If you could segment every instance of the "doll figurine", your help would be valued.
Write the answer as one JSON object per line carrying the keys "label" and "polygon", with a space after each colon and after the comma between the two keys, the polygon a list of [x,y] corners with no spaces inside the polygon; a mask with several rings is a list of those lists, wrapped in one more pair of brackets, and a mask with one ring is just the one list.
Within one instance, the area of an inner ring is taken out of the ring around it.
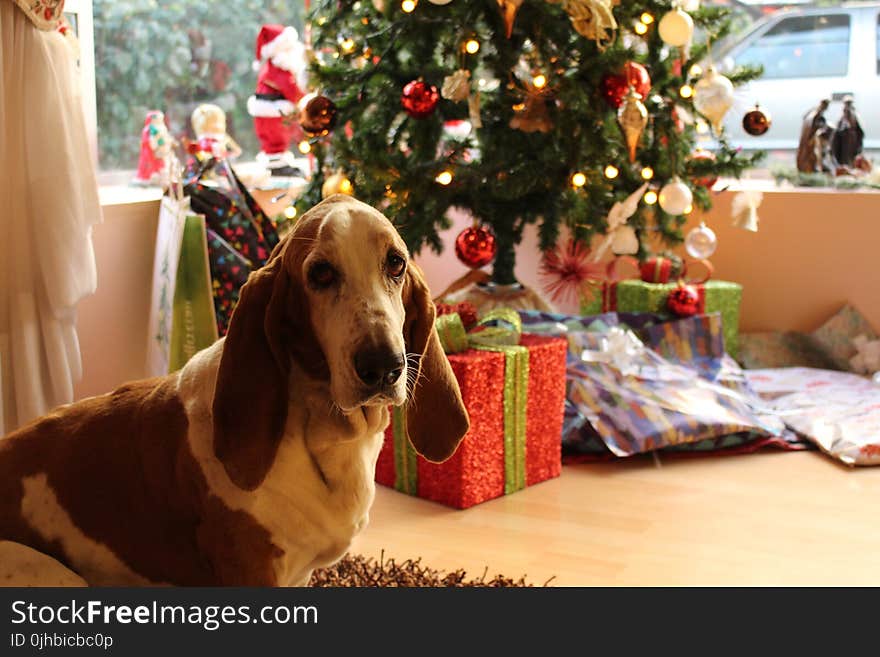
{"label": "doll figurine", "polygon": [[169,161],[172,152],[173,140],[165,123],[165,118],[163,112],[156,110],[152,110],[147,113],[141,135],[140,157],[136,174],[133,183],[143,185],[163,185],[167,178]]}
{"label": "doll figurine", "polygon": [[225,112],[218,106],[213,104],[202,104],[195,109],[191,117],[191,122],[197,140],[191,144],[188,149],[192,154],[201,159],[212,157],[219,159],[234,159],[242,153],[241,149],[232,137],[228,135]]}

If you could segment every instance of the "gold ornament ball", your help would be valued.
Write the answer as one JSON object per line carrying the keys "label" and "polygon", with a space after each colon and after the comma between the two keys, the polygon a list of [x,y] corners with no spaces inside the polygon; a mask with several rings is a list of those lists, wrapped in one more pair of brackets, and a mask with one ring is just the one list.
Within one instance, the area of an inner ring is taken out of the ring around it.
{"label": "gold ornament ball", "polygon": [[326,178],[322,186],[322,198],[326,198],[335,194],[340,193],[348,195],[353,195],[353,186],[350,180],[342,172],[336,172]]}
{"label": "gold ornament ball", "polygon": [[664,43],[673,47],[683,47],[689,44],[693,35],[694,25],[691,16],[679,8],[677,8],[665,14],[661,19],[658,25],[658,32]]}

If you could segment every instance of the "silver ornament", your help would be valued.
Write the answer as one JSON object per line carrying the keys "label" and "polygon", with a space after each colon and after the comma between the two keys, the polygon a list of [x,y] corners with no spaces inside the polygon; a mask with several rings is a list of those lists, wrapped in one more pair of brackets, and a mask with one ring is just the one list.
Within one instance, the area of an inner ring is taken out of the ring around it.
{"label": "silver ornament", "polygon": [[697,259],[705,259],[711,257],[716,251],[718,244],[716,234],[702,221],[699,226],[692,229],[685,238],[685,247],[688,254]]}

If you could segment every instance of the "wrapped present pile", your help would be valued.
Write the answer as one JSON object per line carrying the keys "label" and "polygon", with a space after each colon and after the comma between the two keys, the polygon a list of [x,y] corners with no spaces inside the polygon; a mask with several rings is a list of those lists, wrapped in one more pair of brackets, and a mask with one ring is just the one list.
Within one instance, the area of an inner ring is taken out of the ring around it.
{"label": "wrapped present pile", "polygon": [[740,336],[740,350],[738,359],[746,369],[776,369],[786,367],[806,367],[816,369],[850,371],[859,374],[872,374],[880,369],[880,337],[865,317],[852,305],[846,304],[812,332],[786,331],[775,331],[747,333]]}
{"label": "wrapped present pile", "polygon": [[538,334],[565,335],[569,343],[567,397],[562,441],[567,457],[587,455],[624,457],[662,449],[679,450],[752,449],[770,444],[782,447],[800,447],[799,442],[780,419],[765,409],[766,404],[750,387],[739,365],[724,352],[720,314],[702,315],[669,322],[657,315],[614,313],[583,317],[531,312],[522,314],[525,329]]}
{"label": "wrapped present pile", "polygon": [[880,384],[867,378],[850,373],[809,368],[794,367],[774,369],[752,370],[746,372],[749,382],[768,402],[771,409],[782,417],[789,427],[807,438],[830,456],[848,465],[880,465]]}
{"label": "wrapped present pile", "polygon": [[466,304],[451,307],[440,305],[436,328],[459,384],[472,426],[454,455],[442,464],[431,463],[415,453],[406,438],[404,410],[396,408],[377,462],[376,481],[406,493],[458,508],[466,508],[557,476],[561,469],[561,436],[565,398],[566,340],[559,337],[522,334],[520,315],[510,309],[493,310],[477,322],[475,312]]}
{"label": "wrapped present pile", "polygon": [[[738,332],[742,287],[736,283],[711,279],[712,267],[706,259],[696,261],[707,269],[703,277],[687,280],[685,264],[679,259],[662,256],[654,256],[641,263],[629,256],[619,256],[609,263],[605,279],[600,281],[593,294],[586,297],[581,304],[582,314],[593,315],[607,312],[656,313],[668,318],[685,317],[708,313],[720,313],[723,323],[724,349],[736,358],[738,351]],[[633,269],[633,277],[627,278],[624,272],[627,265]]]}

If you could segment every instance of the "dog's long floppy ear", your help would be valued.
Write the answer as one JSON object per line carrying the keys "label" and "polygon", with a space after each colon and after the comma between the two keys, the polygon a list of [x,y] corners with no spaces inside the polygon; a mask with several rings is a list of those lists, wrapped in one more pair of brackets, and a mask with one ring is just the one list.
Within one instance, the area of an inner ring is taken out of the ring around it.
{"label": "dog's long floppy ear", "polygon": [[262,482],[274,460],[286,419],[290,365],[281,343],[279,312],[288,299],[290,283],[283,262],[283,249],[279,248],[268,265],[252,273],[242,289],[227,332],[217,378],[213,402],[214,449],[218,459],[222,462],[231,481],[242,489],[253,490]]}
{"label": "dog's long floppy ear", "polygon": [[413,263],[409,263],[403,294],[405,310],[404,335],[408,354],[420,354],[418,375],[407,408],[406,421],[409,440],[418,453],[430,461],[441,462],[450,457],[469,428],[469,420],[456,379],[441,346],[438,335],[434,327],[435,309],[427,286],[421,273]]}

